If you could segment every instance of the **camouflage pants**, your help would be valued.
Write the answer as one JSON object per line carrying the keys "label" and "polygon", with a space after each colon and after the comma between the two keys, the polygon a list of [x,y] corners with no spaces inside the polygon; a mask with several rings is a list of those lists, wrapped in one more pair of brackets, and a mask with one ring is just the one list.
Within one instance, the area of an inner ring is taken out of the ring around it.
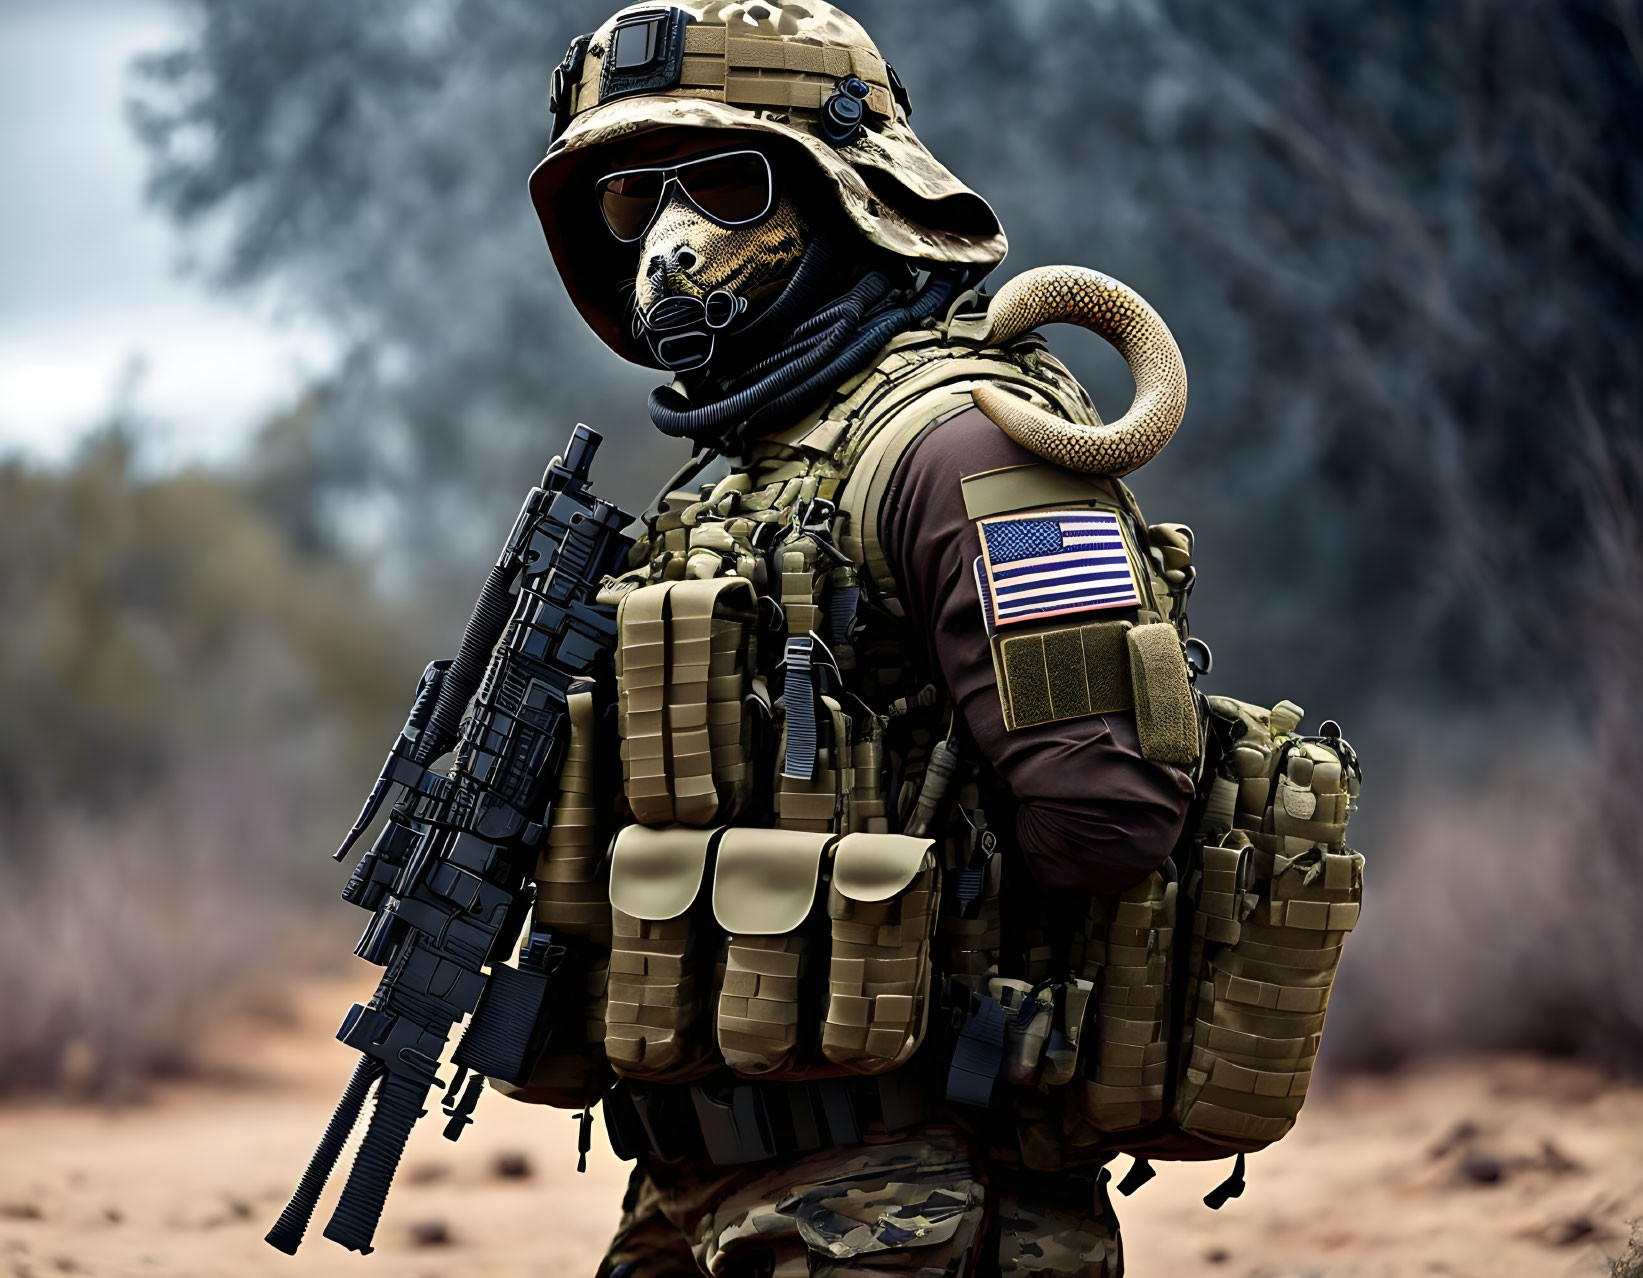
{"label": "camouflage pants", "polygon": [[618,1231],[598,1272],[601,1278],[868,1278],[890,1274],[935,1278],[1121,1278],[1122,1250],[1104,1181],[984,1168],[963,1133],[944,1128],[915,1131],[900,1139],[820,1152],[783,1164],[724,1169],[659,1165],[635,1168]]}

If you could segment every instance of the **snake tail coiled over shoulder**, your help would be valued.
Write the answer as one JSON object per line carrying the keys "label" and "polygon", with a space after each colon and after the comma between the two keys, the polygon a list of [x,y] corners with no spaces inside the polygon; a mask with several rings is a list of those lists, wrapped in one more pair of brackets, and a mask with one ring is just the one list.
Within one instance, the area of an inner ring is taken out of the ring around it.
{"label": "snake tail coiled over shoulder", "polygon": [[972,390],[974,401],[1008,436],[1036,455],[1065,468],[1091,475],[1123,475],[1145,464],[1163,450],[1184,417],[1188,382],[1180,350],[1164,321],[1142,297],[1126,285],[1098,271],[1074,266],[1051,266],[1031,270],[1012,279],[991,299],[982,336],[988,345],[1004,346],[1029,330],[1053,322],[1071,323],[1097,333],[1120,353],[1130,369],[1137,390],[1130,408],[1114,422],[1086,424],[1066,420],[996,385],[982,384]]}

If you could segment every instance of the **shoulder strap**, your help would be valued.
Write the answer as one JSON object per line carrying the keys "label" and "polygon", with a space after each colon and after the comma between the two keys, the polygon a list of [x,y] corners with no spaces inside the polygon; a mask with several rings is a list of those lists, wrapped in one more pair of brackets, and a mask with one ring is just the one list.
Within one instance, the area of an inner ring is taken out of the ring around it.
{"label": "shoulder strap", "polygon": [[1036,404],[1076,420],[1088,420],[1087,400],[1068,374],[1063,380],[1027,363],[1030,354],[1034,363],[1055,363],[1030,343],[1006,350],[980,350],[950,347],[886,380],[860,404],[835,452],[842,473],[837,502],[850,521],[840,544],[883,595],[894,595],[896,586],[880,537],[880,518],[884,498],[902,460],[929,431],[972,405],[971,388],[983,383],[1010,384]]}

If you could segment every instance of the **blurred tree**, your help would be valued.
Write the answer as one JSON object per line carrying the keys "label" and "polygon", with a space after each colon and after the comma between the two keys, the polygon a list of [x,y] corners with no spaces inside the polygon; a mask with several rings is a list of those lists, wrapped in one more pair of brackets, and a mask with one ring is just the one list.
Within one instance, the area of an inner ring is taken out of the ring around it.
{"label": "blurred tree", "polygon": [[[1014,267],[1059,259],[1094,264],[1136,284],[1178,330],[1193,378],[1193,405],[1178,443],[1138,481],[1155,515],[1197,522],[1204,565],[1198,618],[1247,695],[1323,697],[1348,714],[1375,700],[1468,699],[1568,685],[1568,649],[1542,650],[1540,622],[1580,590],[1585,512],[1570,469],[1585,403],[1602,433],[1636,434],[1643,391],[1636,340],[1643,314],[1643,25],[1637,0],[1386,6],[1370,0],[1314,0],[1277,7],[1248,0],[860,1],[853,6],[911,87],[917,126],[939,154],[995,201],[1014,242]],[[152,197],[183,225],[220,231],[208,268],[227,286],[270,285],[330,318],[350,349],[308,429],[324,465],[300,491],[335,516],[355,503],[405,516],[385,523],[424,570],[484,558],[519,484],[579,417],[645,448],[645,463],[605,474],[622,499],[642,501],[673,458],[644,425],[641,392],[653,375],[622,369],[583,329],[559,289],[522,185],[546,141],[548,78],[570,36],[607,16],[606,0],[356,0],[184,0],[197,31],[184,47],[145,60],[132,117],[153,154]],[[1074,350],[1112,407],[1124,388]]]}
{"label": "blurred tree", "polygon": [[[0,611],[10,620],[0,634],[0,811],[13,823],[50,808],[110,812],[172,778],[239,753],[248,761],[273,757],[271,788],[333,794],[327,774],[345,770],[350,794],[377,759],[388,721],[415,682],[418,626],[374,597],[361,570],[332,561],[299,561],[245,486],[197,471],[151,480],[132,473],[137,440],[117,422],[90,440],[65,473],[38,472],[15,460],[0,464]],[[27,854],[28,844],[0,842],[0,856]]]}

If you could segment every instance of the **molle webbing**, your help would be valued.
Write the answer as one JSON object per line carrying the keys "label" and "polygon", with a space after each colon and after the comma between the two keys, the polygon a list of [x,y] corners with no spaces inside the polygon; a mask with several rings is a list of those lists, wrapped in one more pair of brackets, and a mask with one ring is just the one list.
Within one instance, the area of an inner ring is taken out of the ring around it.
{"label": "molle webbing", "polygon": [[698,905],[718,831],[673,826],[659,830],[632,824],[621,831],[612,849],[610,884],[613,931],[605,1044],[607,1056],[616,1069],[657,1078],[682,1079],[701,1075],[710,1050],[705,1024],[713,968]]}
{"label": "molle webbing", "polygon": [[1250,846],[1248,836],[1235,831],[1218,846],[1206,847],[1191,966],[1198,992],[1190,1024],[1177,1101],[1177,1118],[1183,1130],[1233,1150],[1255,1150],[1287,1133],[1304,1102],[1319,1047],[1330,990],[1346,934],[1357,921],[1362,891],[1362,857],[1356,852],[1315,847],[1294,859]]}
{"label": "molle webbing", "polygon": [[[682,74],[676,96],[708,98],[751,108],[782,108],[817,113],[840,79],[854,74],[869,85],[868,109],[882,118],[894,117],[896,108],[885,62],[869,50],[836,46],[804,45],[771,37],[730,35],[725,26],[693,22],[686,28]],[[584,62],[581,81],[570,89],[569,106],[572,116],[598,104],[603,56],[590,47]]]}
{"label": "molle webbing", "polygon": [[1099,622],[1031,634],[999,636],[996,641],[1001,678],[1000,689],[1006,728],[1012,730],[1042,722],[1128,710],[1134,705],[1127,634],[1131,628],[1127,622]]}
{"label": "molle webbing", "polygon": [[[536,869],[535,928],[583,941],[583,982],[587,1000],[584,1017],[587,1065],[575,1060],[567,1072],[564,1060],[544,1071],[550,1077],[558,1073],[561,1086],[546,1091],[572,1102],[587,1096],[584,1081],[603,1054],[612,921],[605,854],[607,832],[598,809],[596,707],[593,693],[585,689],[571,692],[567,698],[571,732],[548,832]],[[549,1079],[532,1079],[534,1087]]]}
{"label": "molle webbing", "polygon": [[719,1050],[729,1067],[744,1075],[759,1075],[797,1065],[805,1027],[802,981],[811,945],[811,930],[804,925],[815,911],[821,867],[829,835],[784,831],[731,829],[722,836],[713,887],[713,917],[727,935],[723,984],[717,1005],[716,1032]]}
{"label": "molle webbing", "polygon": [[619,606],[617,666],[625,791],[635,818],[648,825],[684,824],[702,826],[721,816],[721,804],[733,810],[745,797],[749,776],[742,702],[751,658],[750,624],[754,608],[752,585],[740,577],[661,583],[627,592]]}
{"label": "molle webbing", "polygon": [[992,641],[1006,729],[1010,730],[1063,719],[1134,710],[1143,757],[1158,762],[1190,767],[1197,759],[1200,747],[1197,710],[1179,638],[1173,626],[1162,621],[1136,626],[1122,620],[1043,629],[1020,635],[1001,632]]}
{"label": "molle webbing", "polygon": [[1119,895],[1092,898],[1084,974],[1100,991],[1086,1071],[1080,1094],[1081,1113],[1099,1131],[1114,1131],[1141,1126],[1161,1117],[1170,1062],[1169,964],[1178,904],[1176,886],[1155,873]]}
{"label": "molle webbing", "polygon": [[538,858],[536,912],[539,926],[608,943],[611,926],[608,889],[604,873],[604,845],[596,802],[595,770],[597,766],[594,698],[590,691],[576,691],[567,697],[571,734],[546,841]]}
{"label": "molle webbing", "polygon": [[841,840],[835,855],[834,875],[828,898],[831,952],[828,998],[821,1046],[827,1060],[869,1073],[892,1069],[908,1060],[922,1037],[930,994],[930,945],[938,907],[939,879],[931,841],[899,835],[854,834]]}
{"label": "molle webbing", "polygon": [[[916,1050],[927,1022],[932,938],[939,882],[934,841],[884,834],[827,835],[745,828],[722,830],[625,826],[613,846],[610,894],[614,921],[605,1048],[610,1063],[623,1077],[672,1082],[690,1081],[726,1064],[745,1075],[791,1079],[832,1065],[867,1074],[898,1067]],[[714,989],[717,958],[724,960]]]}

